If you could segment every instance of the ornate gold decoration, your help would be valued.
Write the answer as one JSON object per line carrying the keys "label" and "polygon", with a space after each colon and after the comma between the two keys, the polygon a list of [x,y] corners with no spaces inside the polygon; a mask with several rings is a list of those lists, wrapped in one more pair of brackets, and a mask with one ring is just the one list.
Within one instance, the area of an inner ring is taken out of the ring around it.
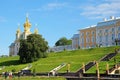
{"label": "ornate gold decoration", "polygon": [[30,33],[31,22],[30,24],[29,20],[27,15],[26,17],[26,22],[24,24],[24,30],[25,32]]}
{"label": "ornate gold decoration", "polygon": [[18,24],[18,28],[16,32],[16,33],[20,33],[21,32],[20,29],[20,24]]}
{"label": "ornate gold decoration", "polygon": [[30,28],[31,27],[31,23],[29,21],[27,16],[26,18],[26,22],[24,23],[24,27],[26,27]]}

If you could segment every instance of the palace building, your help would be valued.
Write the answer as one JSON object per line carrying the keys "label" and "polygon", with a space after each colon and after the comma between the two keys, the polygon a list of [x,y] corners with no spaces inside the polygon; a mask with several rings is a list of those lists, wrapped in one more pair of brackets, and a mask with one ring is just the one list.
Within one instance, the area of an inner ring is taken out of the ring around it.
{"label": "palace building", "polygon": [[[18,54],[20,46],[20,41],[18,40],[22,39],[26,39],[28,35],[32,34],[30,30],[31,26],[31,22],[30,24],[28,17],[26,17],[26,20],[23,26],[24,26],[24,32],[21,32],[19,28],[17,29],[16,34],[16,38],[14,42],[10,44],[12,45],[9,46],[9,54],[10,56],[14,56]],[[38,30],[36,28],[34,32],[36,34],[38,34]]]}
{"label": "palace building", "polygon": [[111,16],[109,20],[105,19],[104,20],[104,21],[98,23],[96,29],[97,33],[96,31],[97,34],[96,35],[97,44],[101,46],[111,46],[116,45],[115,40],[118,39],[120,40],[120,18],[116,18],[112,16]]}
{"label": "palace building", "polygon": [[96,46],[96,26],[93,26],[91,27],[79,30],[80,38],[80,44],[79,44],[81,48],[85,48],[94,47]]}
{"label": "palace building", "polygon": [[[89,27],[84,29],[80,29],[78,34],[79,34],[79,44],[78,44],[80,48],[87,48],[96,47],[96,45],[101,46],[107,47],[108,46],[112,46],[116,45],[116,41],[117,39],[117,44],[120,45],[120,17],[117,17],[111,16],[110,19],[108,19],[104,18],[104,20],[100,22],[98,22],[96,26]],[[73,34],[72,41],[73,42],[75,43],[72,43],[72,45],[76,45],[76,44],[78,41],[75,42],[74,37],[74,36]],[[73,47],[75,46],[71,46]]]}

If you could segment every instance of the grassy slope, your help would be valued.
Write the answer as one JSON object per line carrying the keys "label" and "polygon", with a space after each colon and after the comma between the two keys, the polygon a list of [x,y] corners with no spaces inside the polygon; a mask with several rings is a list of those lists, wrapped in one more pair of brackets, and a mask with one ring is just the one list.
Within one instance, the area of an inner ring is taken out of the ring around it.
{"label": "grassy slope", "polygon": [[[99,62],[99,67],[100,73],[105,73],[106,69],[106,65],[109,64],[109,68],[112,68],[117,62],[117,64],[120,63],[120,53],[117,54],[117,55],[110,60],[109,61],[105,61]],[[88,69],[87,73],[95,73],[96,71],[96,66],[93,66],[89,71]],[[116,58],[116,62],[115,63],[114,58]]]}
{"label": "grassy slope", "polygon": [[[71,64],[70,69],[73,72],[77,71],[82,65],[83,61],[84,63],[88,63],[90,61],[98,60],[105,55],[111,52],[114,52],[114,48],[116,47],[109,47],[105,48],[98,48],[90,49],[82,50],[66,51],[55,53],[53,53],[49,54],[47,58],[43,58],[33,63],[31,63],[33,67],[32,66],[32,71],[34,67],[36,70],[36,72],[48,72],[59,65],[63,63],[69,63]],[[0,58],[0,66],[6,66],[5,69],[1,70],[4,71],[11,71],[12,69],[16,69],[16,71],[18,71],[22,69],[29,64],[19,64],[18,61],[19,57],[17,55],[16,57]],[[68,67],[65,67],[61,69],[60,72],[66,72],[67,68]]]}

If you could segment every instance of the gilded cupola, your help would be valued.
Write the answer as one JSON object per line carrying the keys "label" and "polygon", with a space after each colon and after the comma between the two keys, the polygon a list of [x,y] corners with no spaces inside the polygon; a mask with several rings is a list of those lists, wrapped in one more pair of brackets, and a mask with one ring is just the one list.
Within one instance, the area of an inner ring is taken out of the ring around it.
{"label": "gilded cupola", "polygon": [[16,33],[20,33],[20,29],[19,26],[16,32]]}
{"label": "gilded cupola", "polygon": [[30,24],[28,17],[26,17],[26,22],[24,24],[24,32],[27,33],[25,32],[30,33],[31,22]]}
{"label": "gilded cupola", "polygon": [[25,27],[30,28],[31,27],[31,23],[29,21],[27,16],[26,18],[26,22],[24,24],[24,28],[27,28]]}
{"label": "gilded cupola", "polygon": [[20,32],[20,24],[18,24],[18,28],[16,32],[16,34],[20,34],[21,30]]}

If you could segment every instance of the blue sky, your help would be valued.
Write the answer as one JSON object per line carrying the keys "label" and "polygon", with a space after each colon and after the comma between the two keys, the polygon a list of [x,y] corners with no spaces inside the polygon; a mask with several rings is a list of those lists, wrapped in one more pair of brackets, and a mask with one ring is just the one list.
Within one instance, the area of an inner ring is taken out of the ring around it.
{"label": "blue sky", "polygon": [[[35,28],[38,28],[39,32],[48,42],[50,47],[54,46],[55,42],[60,38],[62,37],[66,37],[69,39],[74,35],[72,34],[78,33],[78,30],[92,25],[96,25],[98,23],[96,22],[102,21],[102,20],[104,17],[109,18],[109,16],[116,16],[116,17],[120,16],[120,9],[119,4],[120,6],[120,0],[1,0],[0,3],[0,55],[8,55],[9,53],[9,46],[13,41],[14,43],[16,31],[18,27],[18,24],[20,24],[20,28],[23,33],[24,30],[23,25],[25,21],[26,15],[27,12],[29,15],[29,21],[32,23],[31,32],[33,32]],[[37,26],[35,25],[36,23],[37,25]]]}

